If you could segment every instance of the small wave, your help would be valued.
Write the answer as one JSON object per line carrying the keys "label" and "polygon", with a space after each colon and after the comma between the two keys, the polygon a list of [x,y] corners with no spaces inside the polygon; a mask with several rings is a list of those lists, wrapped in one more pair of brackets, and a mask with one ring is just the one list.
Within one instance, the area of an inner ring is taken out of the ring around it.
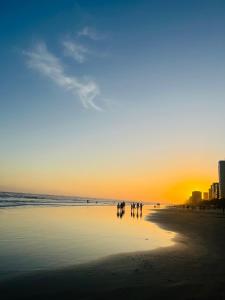
{"label": "small wave", "polygon": [[66,206],[71,205],[69,206],[94,205],[112,205],[116,203],[118,202],[115,200],[111,200],[91,198],[86,198],[66,196],[48,195],[30,194],[18,193],[4,192],[0,192],[0,208],[12,207],[23,206]]}

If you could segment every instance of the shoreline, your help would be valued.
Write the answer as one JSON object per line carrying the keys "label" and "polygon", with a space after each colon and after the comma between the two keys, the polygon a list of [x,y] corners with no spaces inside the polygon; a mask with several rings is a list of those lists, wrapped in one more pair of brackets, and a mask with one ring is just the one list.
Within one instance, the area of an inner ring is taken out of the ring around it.
{"label": "shoreline", "polygon": [[4,299],[107,299],[167,299],[171,296],[175,299],[225,299],[225,289],[224,285],[225,275],[225,243],[224,239],[225,219],[223,215],[212,214],[204,212],[198,214],[177,209],[168,208],[159,210],[145,218],[166,230],[173,231],[177,233],[174,239],[175,244],[172,246],[149,251],[133,253],[119,254],[108,257],[89,263],[60,270],[39,272],[22,276],[9,280],[0,283],[0,292]]}

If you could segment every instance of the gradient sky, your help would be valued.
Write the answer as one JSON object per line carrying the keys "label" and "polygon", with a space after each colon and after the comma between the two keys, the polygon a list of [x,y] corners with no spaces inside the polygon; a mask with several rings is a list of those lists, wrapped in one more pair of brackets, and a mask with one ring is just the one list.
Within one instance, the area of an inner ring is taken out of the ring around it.
{"label": "gradient sky", "polygon": [[6,1],[1,1],[0,18],[0,34],[1,38],[0,63],[0,189],[4,190],[100,197],[180,202],[186,199],[193,189],[207,190],[212,181],[217,181],[217,161],[225,158],[225,0],[184,1],[150,0],[123,1],[119,0],[45,1]]}

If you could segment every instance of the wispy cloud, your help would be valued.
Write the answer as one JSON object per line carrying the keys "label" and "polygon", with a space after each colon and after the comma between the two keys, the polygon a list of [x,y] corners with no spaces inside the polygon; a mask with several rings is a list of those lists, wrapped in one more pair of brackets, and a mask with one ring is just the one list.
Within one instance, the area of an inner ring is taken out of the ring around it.
{"label": "wispy cloud", "polygon": [[99,111],[103,109],[95,103],[96,97],[100,95],[100,90],[98,86],[94,81],[89,79],[85,81],[81,80],[74,76],[71,76],[65,73],[64,68],[60,60],[53,54],[48,50],[46,45],[42,42],[37,44],[32,50],[23,52],[27,59],[28,66],[36,70],[42,74],[49,78],[59,86],[67,90],[71,91],[73,95],[77,96],[80,100],[85,108],[92,108]]}
{"label": "wispy cloud", "polygon": [[86,37],[96,41],[99,40],[104,39],[105,37],[104,35],[98,32],[93,28],[88,26],[85,26],[85,27],[81,29],[78,33],[78,36],[81,37]]}
{"label": "wispy cloud", "polygon": [[89,52],[88,48],[87,48],[80,44],[74,41],[68,39],[62,42],[62,43],[64,47],[64,51],[65,55],[72,57],[73,59],[79,63],[84,63],[86,60],[86,56],[87,56]]}

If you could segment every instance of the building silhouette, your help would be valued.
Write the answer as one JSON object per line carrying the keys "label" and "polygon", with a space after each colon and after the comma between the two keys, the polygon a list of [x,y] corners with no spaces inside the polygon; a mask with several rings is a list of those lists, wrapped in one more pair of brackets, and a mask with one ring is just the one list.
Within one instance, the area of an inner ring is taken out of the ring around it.
{"label": "building silhouette", "polygon": [[211,186],[211,199],[219,199],[220,197],[220,191],[219,184],[218,182],[214,182]]}
{"label": "building silhouette", "polygon": [[225,198],[225,160],[221,160],[221,162],[220,160],[218,164],[219,180],[219,190],[220,190],[219,194],[219,198]]}
{"label": "building silhouette", "polygon": [[225,160],[222,160],[218,162],[218,172],[219,182],[215,182],[211,184],[210,189],[209,187],[208,192],[204,192],[202,196],[202,193],[199,191],[193,191],[191,197],[190,197],[188,202],[193,205],[197,205],[199,204],[201,200],[214,200],[225,199]]}
{"label": "building silhouette", "polygon": [[208,199],[211,200],[212,200],[212,194],[211,185],[208,191]]}
{"label": "building silhouette", "polygon": [[191,202],[193,205],[197,205],[202,199],[202,192],[198,191],[193,191],[192,194],[191,198]]}
{"label": "building silhouette", "polygon": [[209,200],[209,193],[208,192],[204,192],[203,195],[203,200]]}

